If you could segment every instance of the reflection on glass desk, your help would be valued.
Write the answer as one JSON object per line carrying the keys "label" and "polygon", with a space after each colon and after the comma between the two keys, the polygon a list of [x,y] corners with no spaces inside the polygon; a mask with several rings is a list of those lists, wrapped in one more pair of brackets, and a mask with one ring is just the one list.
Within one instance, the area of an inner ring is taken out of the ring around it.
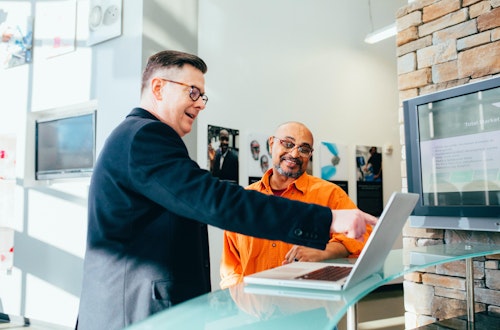
{"label": "reflection on glass desk", "polygon": [[500,245],[460,244],[438,245],[408,249],[392,250],[379,271],[351,289],[344,291],[331,291],[307,289],[295,289],[279,287],[250,285],[242,283],[231,288],[217,291],[195,298],[152,316],[128,328],[134,330],[157,329],[260,329],[333,329],[350,308],[366,295],[377,288],[407,273],[441,263],[500,253]]}
{"label": "reflection on glass desk", "polygon": [[16,329],[39,330],[71,330],[71,328],[50,323],[29,318],[20,316],[5,314],[0,311],[0,329]]}

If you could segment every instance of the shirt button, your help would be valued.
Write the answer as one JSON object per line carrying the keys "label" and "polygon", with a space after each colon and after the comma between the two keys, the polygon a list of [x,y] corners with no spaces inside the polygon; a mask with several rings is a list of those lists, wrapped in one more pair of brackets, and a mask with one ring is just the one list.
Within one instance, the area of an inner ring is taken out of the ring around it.
{"label": "shirt button", "polygon": [[272,243],[272,247],[276,247],[276,243]]}

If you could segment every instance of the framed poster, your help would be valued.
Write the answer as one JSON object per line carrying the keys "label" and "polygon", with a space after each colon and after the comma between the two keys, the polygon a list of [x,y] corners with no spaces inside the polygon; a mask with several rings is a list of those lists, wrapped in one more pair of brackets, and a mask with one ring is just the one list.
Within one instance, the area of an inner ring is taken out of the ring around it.
{"label": "framed poster", "polygon": [[348,175],[349,171],[346,159],[348,149],[346,145],[341,145],[336,143],[321,141],[320,154],[321,178],[336,184],[342,188],[347,193],[349,192],[348,187]]}
{"label": "framed poster", "polygon": [[375,216],[380,216],[383,210],[383,193],[382,170],[382,158],[381,147],[373,146],[357,146],[356,149],[355,161],[356,165],[357,181],[357,204],[360,209]]}
{"label": "framed poster", "polygon": [[37,3],[36,37],[41,43],[40,51],[45,58],[50,58],[75,51],[76,47],[76,0],[67,0],[65,1],[46,1]]}
{"label": "framed poster", "polygon": [[348,167],[346,159],[347,159],[347,146],[331,142],[321,142],[320,156],[321,172],[321,178],[327,180],[331,181],[335,181],[339,180],[344,181],[348,180]]}
{"label": "framed poster", "polygon": [[257,133],[250,133],[248,137],[249,145],[245,149],[245,151],[248,155],[248,184],[258,181],[263,175],[271,166],[271,155],[269,147],[269,136],[265,134]]}
{"label": "framed poster", "polygon": [[356,161],[357,181],[372,182],[382,182],[382,158],[381,147],[371,146],[357,146],[356,151]]}
{"label": "framed poster", "polygon": [[212,174],[222,180],[238,183],[239,181],[239,130],[219,126],[209,125],[207,136],[208,144],[207,167]]}
{"label": "framed poster", "polygon": [[15,133],[5,134],[0,134],[0,227],[9,227],[13,226],[15,217],[15,200],[16,178],[16,173],[15,169],[16,163],[16,147],[17,139]]}
{"label": "framed poster", "polygon": [[1,37],[0,42],[0,62],[3,69],[10,68],[31,62],[32,58],[33,38],[33,17],[29,15],[29,7],[16,4],[11,4],[7,9],[7,5],[2,9],[0,9],[0,33]]}

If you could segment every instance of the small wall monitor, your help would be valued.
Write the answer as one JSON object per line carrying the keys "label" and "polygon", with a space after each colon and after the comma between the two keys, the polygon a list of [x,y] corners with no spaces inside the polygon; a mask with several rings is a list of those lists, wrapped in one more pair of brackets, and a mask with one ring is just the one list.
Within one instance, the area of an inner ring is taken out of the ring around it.
{"label": "small wall monitor", "polygon": [[417,227],[493,231],[500,231],[500,76],[420,96],[403,102],[408,191],[420,194],[420,199],[410,219],[410,225]]}
{"label": "small wall monitor", "polygon": [[29,115],[28,130],[33,144],[26,147],[32,155],[31,160],[27,162],[29,168],[27,172],[28,178],[32,177],[35,181],[69,179],[90,177],[92,173],[96,154],[96,125],[97,105],[93,102],[66,107],[34,112]]}

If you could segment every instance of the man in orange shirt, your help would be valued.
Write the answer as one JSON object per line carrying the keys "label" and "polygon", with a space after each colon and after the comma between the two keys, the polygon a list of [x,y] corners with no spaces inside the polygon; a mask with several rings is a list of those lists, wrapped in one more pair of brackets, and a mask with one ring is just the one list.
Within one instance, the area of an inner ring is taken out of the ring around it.
{"label": "man in orange shirt", "polygon": [[[272,194],[295,200],[327,206],[333,209],[355,209],[356,205],[340,187],[330,182],[307,174],[306,170],[313,151],[313,136],[309,129],[301,123],[295,122],[289,122],[278,126],[274,136],[269,138],[269,144],[272,156],[272,168],[268,170],[260,180],[250,185],[247,189],[256,190],[266,194]],[[360,253],[373,228],[367,225],[367,230],[361,240],[347,238],[344,234],[333,234],[325,250],[322,250],[275,241],[257,238],[227,231],[224,232],[224,239],[220,273],[221,277],[221,287],[226,288],[241,282],[244,276],[284,264],[296,261],[318,261],[348,257],[357,257]]]}

